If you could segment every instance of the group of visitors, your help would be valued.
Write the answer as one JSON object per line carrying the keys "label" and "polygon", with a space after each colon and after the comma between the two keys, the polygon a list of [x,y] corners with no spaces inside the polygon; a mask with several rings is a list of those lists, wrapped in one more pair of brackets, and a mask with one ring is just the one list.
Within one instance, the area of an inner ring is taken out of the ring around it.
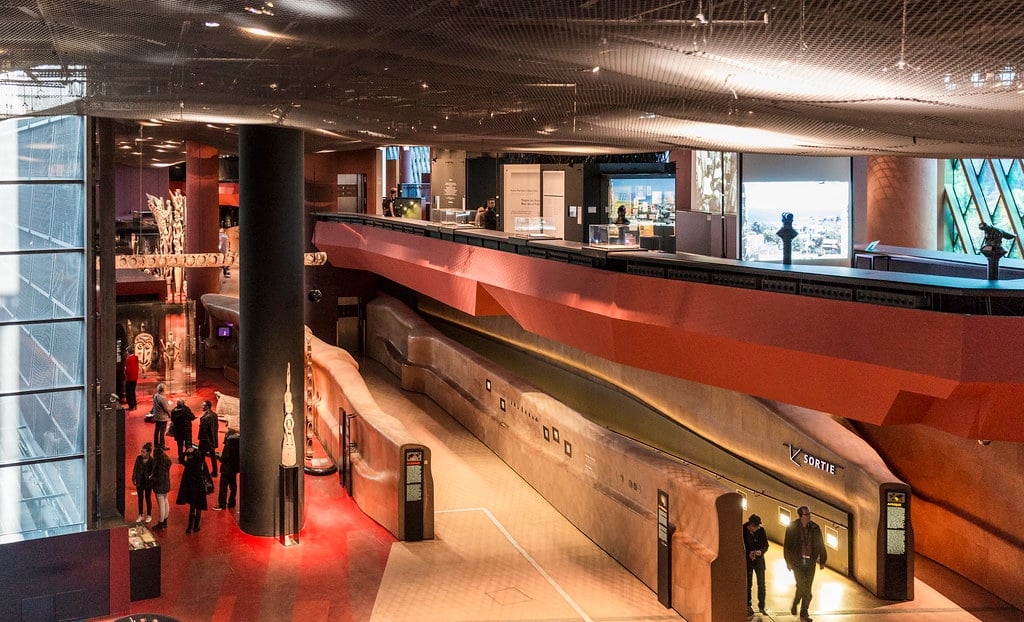
{"label": "group of visitors", "polygon": [[219,455],[219,420],[209,400],[202,401],[202,413],[199,418],[197,444],[193,443],[193,422],[197,417],[183,398],[177,399],[175,407],[171,408],[163,383],[157,385],[153,400],[154,441],[143,445],[133,467],[132,478],[138,497],[138,522],[152,523],[152,494],[156,494],[158,509],[158,520],[153,530],[166,529],[169,510],[168,496],[171,487],[169,447],[165,446],[166,436],[172,436],[177,442],[177,460],[183,467],[176,499],[176,505],[188,505],[189,511],[186,533],[199,532],[202,512],[208,509],[207,496],[214,491],[213,478],[220,478],[217,504],[212,510],[231,509],[235,507],[237,494],[237,477],[239,470],[239,431],[232,427],[228,428],[223,440],[223,449]]}
{"label": "group of visitors", "polygon": [[[820,527],[812,521],[810,507],[802,506],[797,510],[798,520],[789,524],[785,533],[783,553],[787,569],[793,572],[796,588],[790,611],[791,615],[799,615],[800,622],[812,622],[809,612],[809,605],[812,598],[811,590],[817,567],[824,569],[827,559],[827,553]],[[758,610],[765,615],[766,600],[765,554],[770,546],[760,517],[753,513],[743,525],[743,537],[747,560],[747,616],[754,616],[751,594],[756,576]]]}

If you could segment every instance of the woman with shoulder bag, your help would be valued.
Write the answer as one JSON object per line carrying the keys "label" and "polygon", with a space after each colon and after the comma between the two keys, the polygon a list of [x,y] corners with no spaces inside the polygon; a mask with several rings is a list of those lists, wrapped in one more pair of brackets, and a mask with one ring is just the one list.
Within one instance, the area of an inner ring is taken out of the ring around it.
{"label": "woman with shoulder bag", "polygon": [[206,462],[195,446],[191,446],[185,451],[184,462],[184,470],[182,474],[176,504],[181,505],[189,504],[189,522],[185,533],[191,533],[200,531],[200,521],[202,511],[207,509],[207,494],[212,491],[212,482]]}
{"label": "woman with shoulder bag", "polygon": [[159,521],[153,530],[161,530],[167,528],[167,519],[169,515],[169,509],[168,494],[171,487],[170,474],[171,460],[161,448],[155,448],[153,459],[153,465],[152,489],[156,496],[159,515]]}

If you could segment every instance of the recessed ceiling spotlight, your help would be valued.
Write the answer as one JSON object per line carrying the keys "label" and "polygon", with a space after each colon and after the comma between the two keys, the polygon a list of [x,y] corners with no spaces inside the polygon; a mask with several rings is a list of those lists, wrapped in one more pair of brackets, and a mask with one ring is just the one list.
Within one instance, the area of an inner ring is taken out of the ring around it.
{"label": "recessed ceiling spotlight", "polygon": [[594,66],[590,71],[593,73],[599,73],[601,69],[600,66]]}
{"label": "recessed ceiling spotlight", "polygon": [[219,22],[214,21],[210,20],[212,21],[206,21],[204,22],[204,26],[210,28],[216,28],[220,26]]}

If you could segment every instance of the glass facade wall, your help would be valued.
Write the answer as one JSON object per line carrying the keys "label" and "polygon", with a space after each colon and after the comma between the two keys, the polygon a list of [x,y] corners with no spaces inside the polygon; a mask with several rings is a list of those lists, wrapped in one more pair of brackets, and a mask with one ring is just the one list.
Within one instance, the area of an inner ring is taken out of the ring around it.
{"label": "glass facade wall", "polygon": [[0,543],[85,530],[86,524],[86,467],[85,450],[86,412],[86,267],[85,120],[77,116],[0,120]]}

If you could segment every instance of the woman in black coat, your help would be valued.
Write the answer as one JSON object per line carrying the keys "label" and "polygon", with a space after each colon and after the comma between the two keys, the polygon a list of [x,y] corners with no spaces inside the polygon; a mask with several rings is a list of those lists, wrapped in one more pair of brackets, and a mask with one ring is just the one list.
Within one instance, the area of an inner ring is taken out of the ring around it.
{"label": "woman in black coat", "polygon": [[198,532],[200,528],[200,520],[202,511],[207,509],[207,495],[206,480],[212,481],[205,461],[195,446],[189,446],[184,455],[184,470],[182,474],[176,504],[181,505],[189,504],[189,520],[186,533]]}
{"label": "woman in black coat", "polygon": [[161,530],[167,528],[167,519],[169,515],[169,509],[168,494],[171,488],[170,473],[171,461],[162,448],[158,447],[154,449],[153,458],[154,467],[152,481],[152,489],[156,496],[159,514],[158,524],[152,528],[155,530]]}

